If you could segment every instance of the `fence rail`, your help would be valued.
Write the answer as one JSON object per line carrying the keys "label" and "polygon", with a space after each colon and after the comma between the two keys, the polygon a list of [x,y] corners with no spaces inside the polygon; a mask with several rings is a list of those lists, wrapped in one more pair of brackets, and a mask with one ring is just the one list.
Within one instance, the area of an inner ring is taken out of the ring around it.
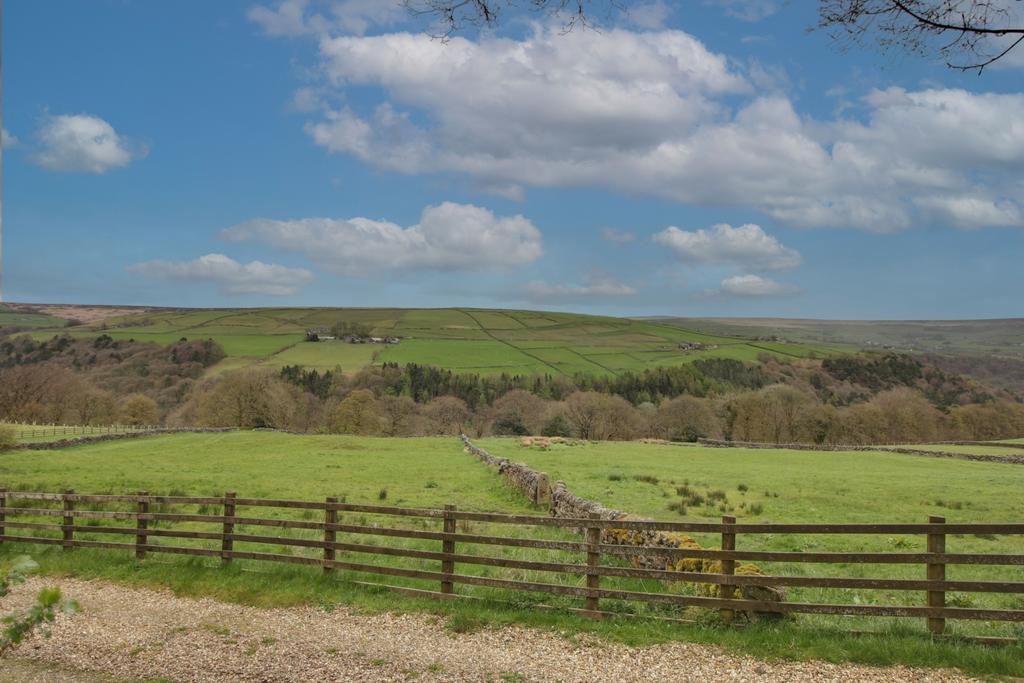
{"label": "fence rail", "polygon": [[[481,586],[583,598],[583,608],[573,610],[595,617],[603,616],[601,600],[635,601],[720,610],[727,621],[739,613],[859,615],[924,618],[931,633],[943,633],[947,619],[1024,622],[1024,610],[947,606],[946,592],[1024,594],[1024,580],[946,580],[947,565],[1024,566],[1024,555],[946,552],[946,536],[957,534],[1024,535],[1024,523],[948,523],[939,516],[920,524],[742,524],[727,516],[720,523],[619,521],[591,517],[577,519],[461,511],[450,505],[441,510],[350,504],[328,497],[324,502],[240,498],[230,491],[223,496],[109,495],[8,491],[0,488],[0,542],[58,545],[65,549],[102,548],[132,551],[139,560],[154,552],[212,557],[228,563],[235,559],[320,566],[327,573],[339,570],[437,582],[438,591],[391,586],[385,587],[445,598],[458,597],[456,585]],[[760,534],[893,534],[922,536],[922,552],[810,552],[742,550],[742,537]],[[831,604],[759,600],[742,597],[743,586],[829,588],[920,592],[921,605]],[[736,574],[738,560],[832,564],[916,564],[922,567],[922,579]],[[602,541],[602,532],[610,529],[712,533],[721,536],[720,549],[622,545]],[[584,534],[582,542],[479,534],[458,531],[458,523],[480,522],[538,529],[564,529]],[[717,585],[717,596],[601,587],[605,576]],[[456,565],[526,570],[576,576],[582,586],[460,573]],[[468,546],[495,546],[581,553],[580,562],[517,559],[482,555]],[[717,561],[713,572],[683,571],[630,566],[627,561],[646,556]],[[438,530],[400,528],[341,518],[351,512],[438,522]],[[338,534],[438,541],[436,551],[338,539]],[[273,509],[322,513],[322,520],[261,517],[239,514],[239,508]],[[321,550],[319,557],[236,549],[235,545],[252,543]],[[362,561],[366,555],[440,562],[436,569],[401,567]],[[220,514],[159,511],[170,505],[194,505],[219,508]],[[213,540],[215,548],[159,544],[155,539]],[[321,538],[288,537],[275,530],[318,531]],[[213,529],[156,528],[169,523],[212,525]],[[129,510],[81,509],[81,504],[97,507],[120,504]],[[242,526],[272,529],[262,534],[241,533]],[[95,535],[124,536],[124,541],[82,538]],[[129,526],[110,525],[107,521],[135,522]],[[26,507],[32,501],[56,507]],[[29,532],[53,532],[52,536],[33,535]],[[25,520],[57,518],[54,522]]]}
{"label": "fence rail", "polygon": [[50,424],[0,423],[0,426],[12,427],[18,440],[27,439],[68,436],[81,436],[128,433],[135,432],[160,430],[159,426],[145,426],[114,424],[106,425],[72,425]]}

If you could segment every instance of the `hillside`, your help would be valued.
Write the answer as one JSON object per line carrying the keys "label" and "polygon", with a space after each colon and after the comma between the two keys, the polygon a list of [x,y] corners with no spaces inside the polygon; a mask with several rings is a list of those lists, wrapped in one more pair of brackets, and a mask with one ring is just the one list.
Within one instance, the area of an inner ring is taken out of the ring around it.
{"label": "hillside", "polygon": [[779,337],[795,342],[811,344],[843,344],[872,349],[890,348],[899,350],[946,354],[993,354],[1024,357],[1024,318],[977,320],[940,320],[902,321],[888,320],[872,321],[765,318],[704,318],[656,317],[647,320],[709,334],[737,336],[746,338],[761,337]]}
{"label": "hillside", "polygon": [[[660,323],[581,314],[475,309],[270,308],[256,309],[144,309],[125,313],[123,309],[110,309],[107,316],[97,316],[95,307],[89,307],[93,322],[68,328],[54,314],[74,316],[76,307],[20,306],[0,313],[0,327],[23,325],[39,340],[57,333],[86,336],[105,334],[119,340],[151,341],[164,345],[184,339],[215,339],[228,355],[213,372],[253,365],[276,367],[299,364],[312,369],[331,369],[339,365],[347,373],[372,364],[415,362],[468,373],[496,374],[614,375],[624,371],[686,364],[701,358],[729,358],[751,362],[763,353],[792,358],[827,355],[845,348],[826,344],[756,342],[725,335],[686,330]],[[399,337],[401,343],[389,345],[304,341],[307,329],[334,326],[341,322],[364,324],[374,335]]]}

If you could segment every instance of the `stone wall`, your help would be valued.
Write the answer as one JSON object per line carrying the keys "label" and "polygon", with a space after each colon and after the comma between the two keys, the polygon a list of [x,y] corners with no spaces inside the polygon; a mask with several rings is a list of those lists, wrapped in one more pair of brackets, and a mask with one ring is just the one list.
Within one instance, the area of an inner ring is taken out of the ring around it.
{"label": "stone wall", "polygon": [[18,444],[12,450],[56,450],[69,447],[124,439],[128,439],[176,433],[217,433],[235,431],[235,428],[169,428],[131,432],[82,436],[51,441]]}
{"label": "stone wall", "polygon": [[[574,519],[587,518],[594,514],[604,520],[654,521],[617,510],[605,507],[601,503],[581,497],[571,492],[563,481],[558,481],[550,492],[550,514],[555,517]],[[511,485],[536,503],[541,503],[536,494],[538,482],[548,482],[548,474],[535,472],[525,464],[512,462],[506,458],[498,458],[473,444],[467,436],[462,436],[466,450],[503,474]],[[605,544],[695,549],[703,548],[692,538],[684,534],[652,530],[638,530],[609,528],[602,531],[601,542]],[[630,557],[635,567],[685,572],[720,573],[720,562],[693,558],[675,559],[659,555]],[[782,588],[754,586],[739,586],[736,591],[744,598],[763,601],[781,601],[786,598]],[[735,570],[738,575],[764,575],[755,565],[739,564]],[[703,595],[718,596],[718,585],[697,583],[696,587]]]}

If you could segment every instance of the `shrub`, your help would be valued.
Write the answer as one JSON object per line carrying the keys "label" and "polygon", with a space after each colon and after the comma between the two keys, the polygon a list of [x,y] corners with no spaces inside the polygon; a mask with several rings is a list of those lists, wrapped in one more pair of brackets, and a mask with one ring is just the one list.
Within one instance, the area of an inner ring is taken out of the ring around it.
{"label": "shrub", "polygon": [[745,484],[742,483],[738,485],[737,490],[742,493],[746,493],[749,489],[749,487]]}
{"label": "shrub", "polygon": [[13,448],[17,445],[17,432],[14,427],[5,425],[0,425],[0,451],[9,450]]}
{"label": "shrub", "polygon": [[387,488],[383,488],[379,491],[378,495],[378,499],[381,500],[386,500],[388,495],[388,493]]}
{"label": "shrub", "polygon": [[572,429],[563,414],[557,414],[546,422],[541,431],[542,436],[551,437],[572,437]]}

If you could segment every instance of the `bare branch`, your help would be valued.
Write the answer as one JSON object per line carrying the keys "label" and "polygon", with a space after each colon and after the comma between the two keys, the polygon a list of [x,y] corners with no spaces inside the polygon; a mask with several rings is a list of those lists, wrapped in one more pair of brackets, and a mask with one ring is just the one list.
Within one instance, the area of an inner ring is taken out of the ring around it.
{"label": "bare branch", "polygon": [[981,72],[984,68],[1004,57],[1024,41],[1020,37],[1006,45],[997,38],[1024,36],[1024,22],[1010,9],[1014,6],[1024,8],[1023,0],[821,0],[819,26],[829,31],[834,37],[859,44],[872,36],[883,50],[896,49],[925,56],[939,56],[952,69]]}

